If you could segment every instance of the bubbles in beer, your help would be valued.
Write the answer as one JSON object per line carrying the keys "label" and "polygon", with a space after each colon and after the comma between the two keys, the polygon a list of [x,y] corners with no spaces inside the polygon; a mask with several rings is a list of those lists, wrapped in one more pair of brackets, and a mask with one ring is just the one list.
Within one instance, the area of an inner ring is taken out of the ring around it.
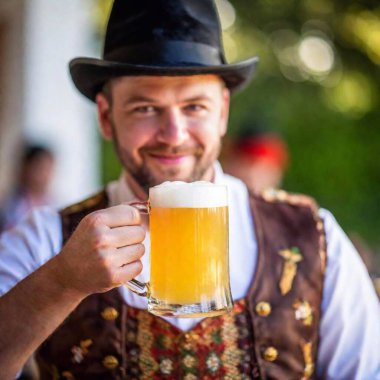
{"label": "bubbles in beer", "polygon": [[192,208],[203,208],[228,206],[226,187],[223,185],[217,185],[207,181],[200,181],[188,183],[180,181],[167,181],[150,189],[149,196],[151,207],[177,208],[181,207]]}

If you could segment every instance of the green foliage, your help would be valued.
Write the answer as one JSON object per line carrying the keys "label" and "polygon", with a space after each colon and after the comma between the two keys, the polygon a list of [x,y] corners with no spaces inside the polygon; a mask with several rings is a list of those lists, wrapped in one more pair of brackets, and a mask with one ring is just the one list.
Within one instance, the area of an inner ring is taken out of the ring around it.
{"label": "green foliage", "polygon": [[[364,33],[375,34],[380,38],[380,8],[377,1],[356,2],[263,0],[257,1],[230,0],[237,12],[239,33],[228,30],[224,33],[252,36],[250,54],[258,53],[261,57],[260,67],[251,85],[233,99],[229,132],[232,136],[249,123],[263,125],[269,129],[280,133],[288,143],[291,159],[283,187],[289,191],[305,193],[314,196],[321,206],[330,209],[347,232],[357,232],[374,247],[380,246],[379,196],[380,190],[380,165],[377,160],[380,150],[380,117],[379,98],[380,70],[379,42],[370,49]],[[332,71],[324,78],[310,75],[296,81],[286,77],[286,69],[280,59],[273,38],[280,29],[294,32],[299,42],[307,35],[326,37],[334,51],[335,65]],[[240,51],[239,59],[246,58],[247,46]],[[344,26],[349,18],[351,29]]]}
{"label": "green foliage", "polygon": [[101,150],[102,158],[101,163],[102,167],[101,168],[101,175],[102,183],[105,184],[109,182],[118,178],[120,174],[121,170],[121,165],[117,157],[112,144],[108,141],[102,140],[101,145]]}

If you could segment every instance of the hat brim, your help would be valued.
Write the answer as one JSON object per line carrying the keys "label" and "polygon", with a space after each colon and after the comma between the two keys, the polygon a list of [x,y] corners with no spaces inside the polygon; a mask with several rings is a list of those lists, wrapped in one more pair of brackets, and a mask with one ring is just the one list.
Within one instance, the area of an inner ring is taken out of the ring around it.
{"label": "hat brim", "polygon": [[80,92],[90,100],[95,101],[96,94],[100,91],[107,80],[122,76],[183,76],[209,74],[214,74],[220,76],[224,81],[231,92],[236,92],[243,89],[250,81],[258,63],[259,59],[257,56],[240,62],[215,66],[154,66],[131,64],[127,64],[115,62],[92,58],[76,58],[71,61],[69,65],[70,73],[74,84]]}

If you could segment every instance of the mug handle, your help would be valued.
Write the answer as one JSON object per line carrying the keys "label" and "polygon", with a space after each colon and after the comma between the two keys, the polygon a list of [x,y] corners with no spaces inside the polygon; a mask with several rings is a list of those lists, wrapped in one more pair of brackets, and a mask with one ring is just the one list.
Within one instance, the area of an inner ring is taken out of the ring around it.
{"label": "mug handle", "polygon": [[[133,279],[124,284],[126,287],[134,293],[140,296],[145,297],[149,297],[150,292],[149,289],[149,282],[144,283],[139,281],[135,279]],[[150,208],[149,201],[137,201],[135,202],[131,202],[127,203],[128,205],[133,207],[137,209],[141,214],[148,214],[149,216]]]}

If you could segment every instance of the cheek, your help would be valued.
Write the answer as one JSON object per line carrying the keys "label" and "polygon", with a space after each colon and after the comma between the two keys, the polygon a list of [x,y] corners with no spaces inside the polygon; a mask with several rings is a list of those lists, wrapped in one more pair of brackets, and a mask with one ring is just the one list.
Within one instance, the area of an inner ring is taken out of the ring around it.
{"label": "cheek", "polygon": [[124,123],[122,128],[118,128],[117,133],[118,142],[120,146],[129,151],[136,151],[143,146],[149,143],[152,139],[154,134],[151,129],[143,125],[129,125]]}
{"label": "cheek", "polygon": [[196,136],[197,134],[197,139],[203,143],[201,144],[206,147],[210,147],[210,149],[218,142],[219,142],[223,134],[219,124],[215,121],[213,120],[212,122],[208,123],[197,129]]}
{"label": "cheek", "polygon": [[219,140],[222,136],[223,137],[226,131],[226,127],[225,122],[222,116],[222,111],[223,110],[219,109],[219,112],[215,112],[209,120],[207,124],[208,125],[207,132],[209,136],[215,140]]}

